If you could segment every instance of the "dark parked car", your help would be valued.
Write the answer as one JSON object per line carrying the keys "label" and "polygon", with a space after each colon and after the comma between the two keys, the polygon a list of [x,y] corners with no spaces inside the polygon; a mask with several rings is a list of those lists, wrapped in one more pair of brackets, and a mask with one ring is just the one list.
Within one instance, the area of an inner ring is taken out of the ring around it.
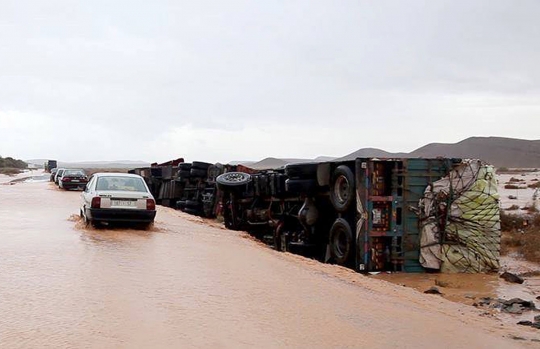
{"label": "dark parked car", "polygon": [[84,189],[84,188],[88,182],[88,177],[82,169],[65,169],[59,179],[58,183],[60,188],[67,189],[76,188],[80,189]]}
{"label": "dark parked car", "polygon": [[54,182],[55,181],[55,177],[58,169],[56,168],[52,168],[54,169],[51,169],[50,179],[49,180],[50,182]]}

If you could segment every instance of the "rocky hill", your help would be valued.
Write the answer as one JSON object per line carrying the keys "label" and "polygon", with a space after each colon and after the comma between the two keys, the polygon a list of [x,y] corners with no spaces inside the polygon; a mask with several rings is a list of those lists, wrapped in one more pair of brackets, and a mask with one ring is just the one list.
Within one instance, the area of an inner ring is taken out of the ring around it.
{"label": "rocky hill", "polygon": [[441,143],[432,143],[424,146],[410,153],[389,153],[379,149],[369,148],[362,148],[340,159],[353,159],[357,157],[421,157],[425,158],[444,157],[471,158],[476,158],[481,159],[498,167],[519,168],[540,168],[540,140],[528,140],[497,137],[472,137],[459,142],[451,144]]}

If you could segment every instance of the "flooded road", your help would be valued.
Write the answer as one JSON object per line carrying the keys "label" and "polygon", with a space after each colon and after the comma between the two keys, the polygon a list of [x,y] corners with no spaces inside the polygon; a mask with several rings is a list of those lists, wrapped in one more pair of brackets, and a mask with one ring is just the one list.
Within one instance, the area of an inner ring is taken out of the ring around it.
{"label": "flooded road", "polygon": [[336,266],[325,265],[296,256],[271,250],[240,232],[233,232],[178,211],[160,207],[154,228],[148,231],[121,228],[99,229],[85,228],[78,218],[79,191],[60,191],[47,181],[35,180],[14,185],[0,185],[0,348],[267,348],[284,347],[307,348],[438,348],[538,348],[539,331],[507,324],[483,315],[481,310],[379,280],[375,280]]}

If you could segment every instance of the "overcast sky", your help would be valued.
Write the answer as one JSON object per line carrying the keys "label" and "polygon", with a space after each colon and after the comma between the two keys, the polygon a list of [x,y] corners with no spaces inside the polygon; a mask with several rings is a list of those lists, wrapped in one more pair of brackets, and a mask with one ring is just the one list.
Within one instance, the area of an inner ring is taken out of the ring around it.
{"label": "overcast sky", "polygon": [[219,1],[134,1],[48,1],[0,0],[0,155],[25,159],[50,158],[66,161],[110,160],[128,159],[160,162],[179,157],[204,161],[257,160],[265,157],[312,158],[321,155],[342,156],[364,147],[375,147],[390,151],[411,151],[430,142],[454,143],[470,136],[500,136],[540,140],[540,1],[455,1],[384,1],[380,0],[324,1]]}

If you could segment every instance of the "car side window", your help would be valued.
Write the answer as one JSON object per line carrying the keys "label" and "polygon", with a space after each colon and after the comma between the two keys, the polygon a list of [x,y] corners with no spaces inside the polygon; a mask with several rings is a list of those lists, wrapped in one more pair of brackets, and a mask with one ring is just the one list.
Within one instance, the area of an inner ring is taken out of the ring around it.
{"label": "car side window", "polygon": [[84,191],[87,192],[89,192],[91,187],[93,184],[95,180],[95,177],[91,177],[89,181],[86,186]]}

